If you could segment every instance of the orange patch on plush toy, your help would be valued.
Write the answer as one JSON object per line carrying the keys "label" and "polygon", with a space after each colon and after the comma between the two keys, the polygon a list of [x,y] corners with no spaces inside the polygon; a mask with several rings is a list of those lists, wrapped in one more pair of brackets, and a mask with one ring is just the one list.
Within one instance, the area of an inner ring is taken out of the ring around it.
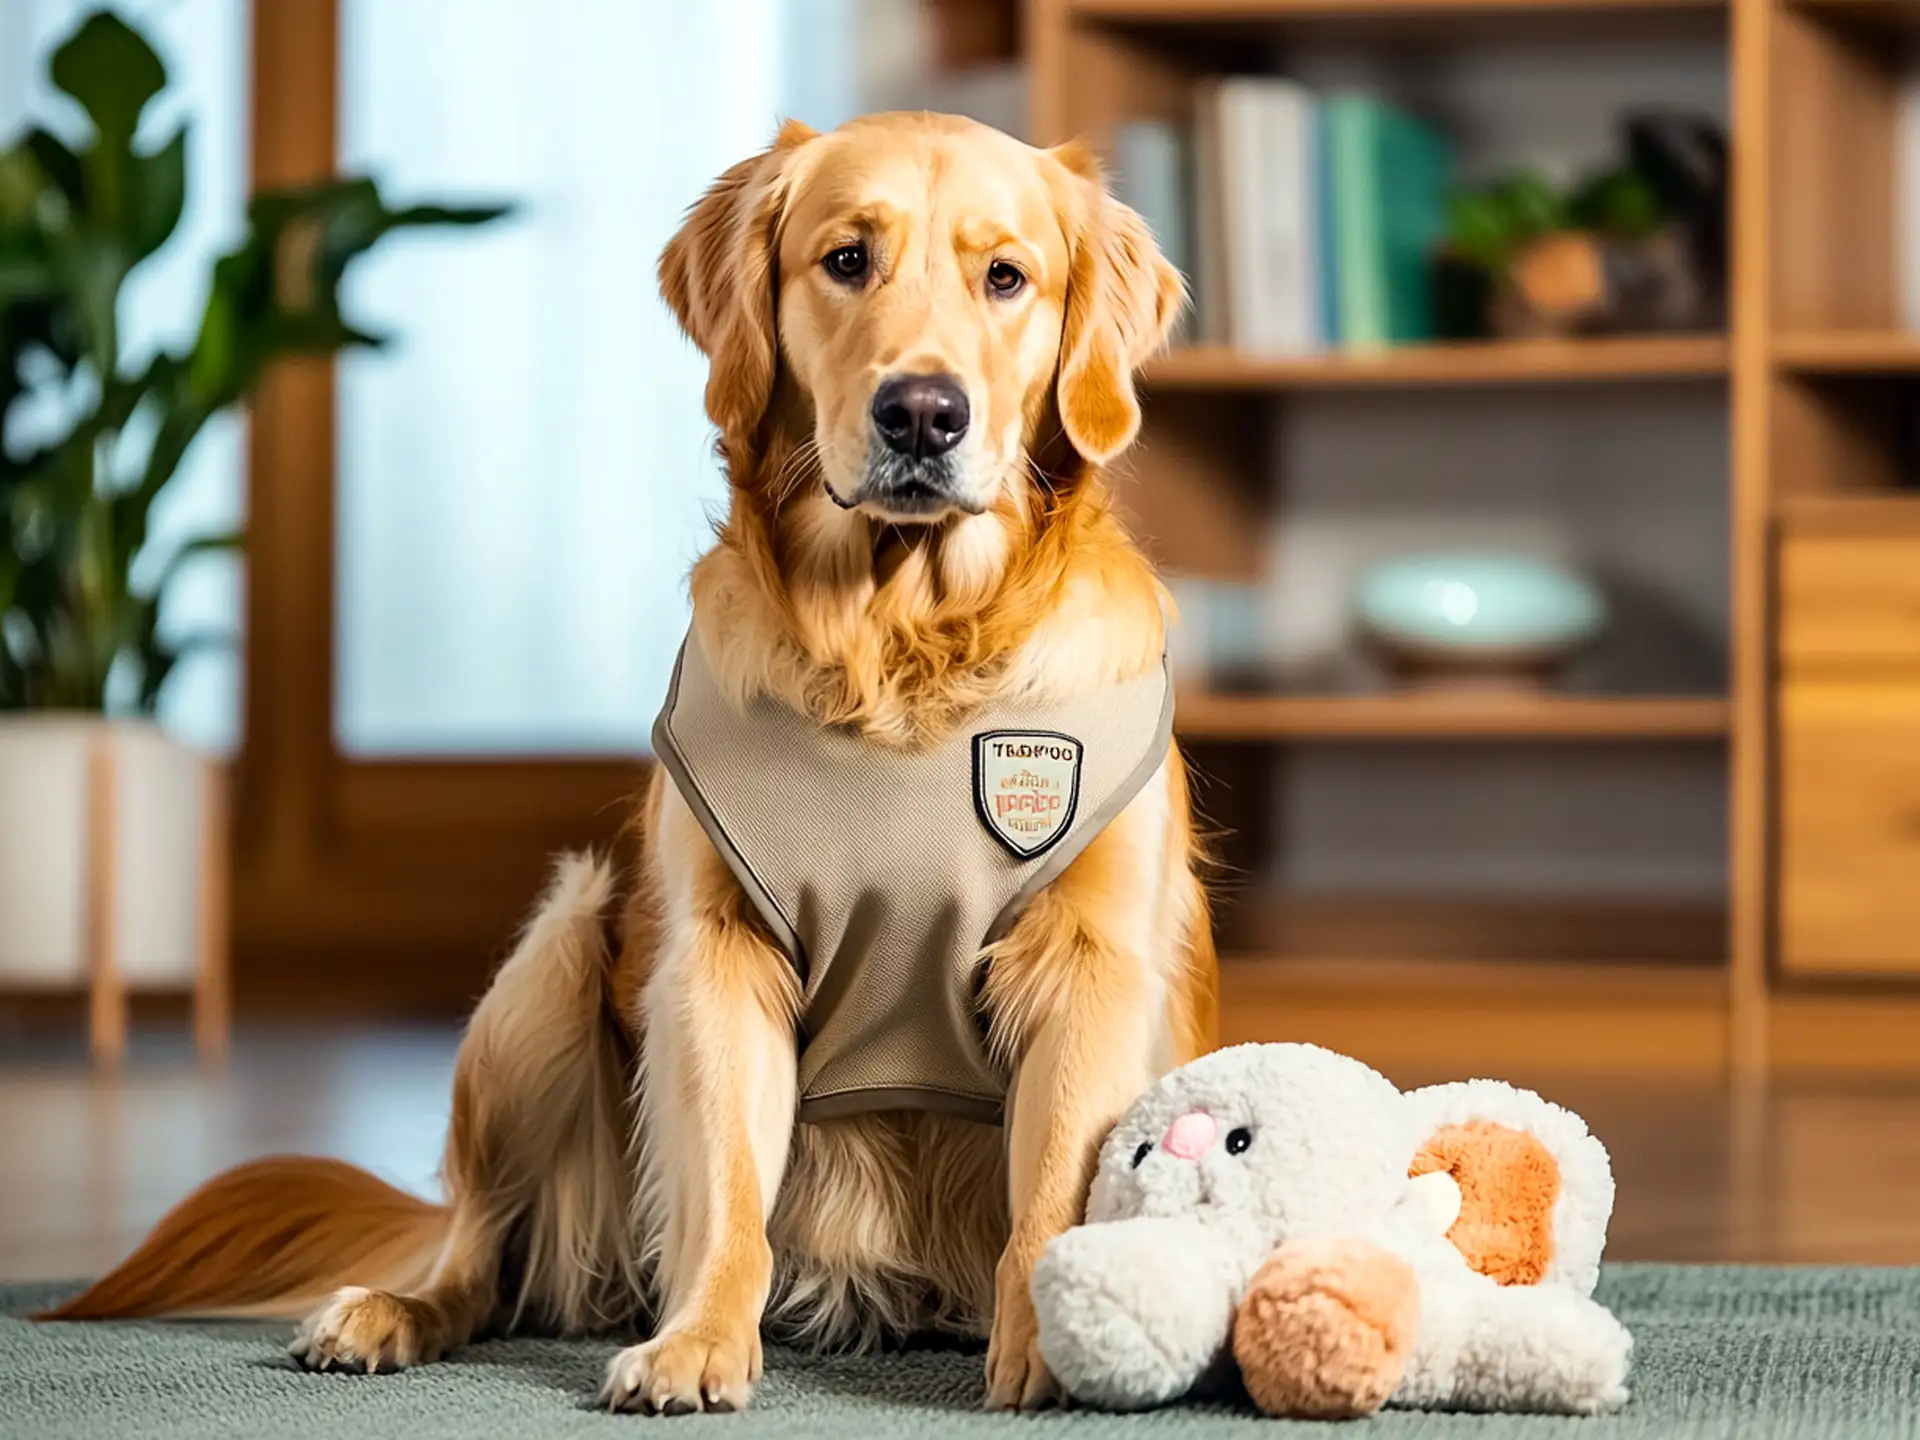
{"label": "orange patch on plush toy", "polygon": [[1444,1128],[1432,1135],[1415,1157],[1408,1173],[1413,1177],[1441,1170],[1451,1175],[1460,1190],[1460,1213],[1447,1234],[1472,1268],[1504,1285],[1537,1283],[1543,1278],[1554,1255],[1552,1212],[1560,1190],[1560,1171],[1554,1156],[1540,1140],[1526,1132],[1484,1119]]}
{"label": "orange patch on plush toy", "polygon": [[1418,1324],[1419,1290],[1413,1270],[1399,1258],[1358,1238],[1287,1242],[1256,1273],[1235,1317],[1231,1345],[1250,1396],[1266,1414],[1310,1418],[1342,1418],[1371,1414],[1383,1405],[1400,1383]]}

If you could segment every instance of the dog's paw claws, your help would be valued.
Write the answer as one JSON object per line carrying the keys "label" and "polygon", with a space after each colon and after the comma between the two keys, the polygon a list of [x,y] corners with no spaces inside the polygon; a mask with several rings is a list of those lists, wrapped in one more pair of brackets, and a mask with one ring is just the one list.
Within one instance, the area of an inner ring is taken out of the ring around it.
{"label": "dog's paw claws", "polygon": [[700,1412],[725,1413],[746,1408],[760,1364],[758,1334],[746,1339],[707,1336],[693,1331],[677,1331],[622,1350],[609,1362],[600,1400],[611,1411],[674,1416]]}
{"label": "dog's paw claws", "polygon": [[354,1374],[391,1374],[430,1357],[424,1351],[414,1321],[404,1302],[397,1297],[359,1287],[340,1289],[302,1325],[287,1351],[296,1364],[309,1371]]}

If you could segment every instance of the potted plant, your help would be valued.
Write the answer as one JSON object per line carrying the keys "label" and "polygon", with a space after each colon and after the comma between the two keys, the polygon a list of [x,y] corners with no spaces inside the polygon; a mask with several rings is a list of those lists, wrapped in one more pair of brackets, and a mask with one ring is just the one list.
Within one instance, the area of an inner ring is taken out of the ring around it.
{"label": "potted plant", "polygon": [[[117,328],[118,298],[129,275],[168,240],[180,219],[187,188],[185,126],[155,148],[136,148],[136,125],[168,79],[158,54],[122,20],[102,12],[89,17],[51,56],[50,79],[88,115],[93,134],[77,149],[43,129],[29,129],[0,152],[0,985],[51,988],[93,983],[95,1052],[118,1054],[127,985],[197,986],[200,1040],[215,1049],[224,1037],[224,829],[215,767],[163,734],[151,720],[157,699],[188,643],[168,639],[159,621],[168,582],[198,555],[239,547],[240,534],[203,534],[163,556],[147,556],[149,514],[209,418],[245,399],[276,357],[382,343],[341,316],[338,289],[349,264],[398,228],[487,222],[503,207],[388,206],[370,178],[346,178],[253,196],[244,241],[213,264],[202,322],[190,347],[130,365]],[[63,433],[29,443],[18,423],[28,395],[65,420]]]}
{"label": "potted plant", "polygon": [[1707,329],[1723,324],[1725,277],[1726,148],[1724,135],[1713,122],[1682,114],[1650,112],[1628,116],[1622,125],[1627,162],[1594,173],[1565,193],[1535,174],[1523,173],[1482,187],[1458,189],[1450,198],[1447,242],[1435,259],[1436,304],[1443,334],[1458,337]]}

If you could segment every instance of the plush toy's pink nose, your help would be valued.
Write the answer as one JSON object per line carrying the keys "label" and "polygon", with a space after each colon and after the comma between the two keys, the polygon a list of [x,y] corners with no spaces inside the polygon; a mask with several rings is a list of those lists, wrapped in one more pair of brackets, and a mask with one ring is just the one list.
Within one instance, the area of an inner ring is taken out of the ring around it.
{"label": "plush toy's pink nose", "polygon": [[1194,1111],[1181,1116],[1170,1125],[1161,1142],[1162,1148],[1179,1159],[1194,1160],[1210,1148],[1218,1131],[1214,1118],[1202,1111]]}

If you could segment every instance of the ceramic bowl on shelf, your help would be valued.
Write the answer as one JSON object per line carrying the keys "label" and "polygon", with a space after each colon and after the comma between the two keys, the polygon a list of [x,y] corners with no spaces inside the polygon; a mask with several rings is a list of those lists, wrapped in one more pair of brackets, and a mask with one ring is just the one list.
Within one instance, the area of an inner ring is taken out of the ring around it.
{"label": "ceramic bowl on shelf", "polygon": [[1261,674],[1269,659],[1262,590],[1256,585],[1221,581],[1199,576],[1168,574],[1164,578],[1177,612],[1169,638],[1169,657],[1175,683],[1182,688],[1201,690],[1245,688]]}
{"label": "ceramic bowl on shelf", "polygon": [[1604,629],[1609,613],[1601,591],[1580,573],[1549,561],[1516,554],[1443,553],[1406,556],[1377,564],[1362,574],[1355,589],[1355,609],[1361,632],[1404,682],[1431,684],[1542,684]]}

